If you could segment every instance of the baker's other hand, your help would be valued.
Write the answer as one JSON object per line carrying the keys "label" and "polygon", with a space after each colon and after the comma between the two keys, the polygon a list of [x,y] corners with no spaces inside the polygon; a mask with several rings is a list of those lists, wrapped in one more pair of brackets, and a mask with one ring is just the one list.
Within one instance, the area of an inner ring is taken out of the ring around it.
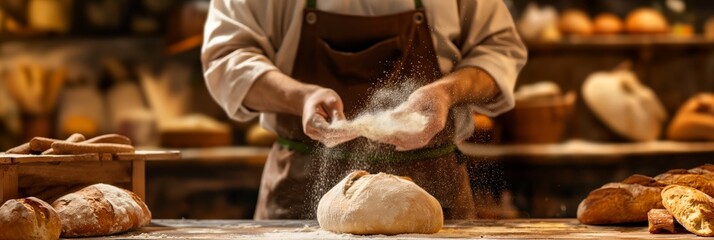
{"label": "baker's other hand", "polygon": [[423,131],[398,132],[383,139],[382,142],[396,146],[396,150],[401,151],[413,150],[425,147],[435,135],[444,129],[448,116],[451,101],[447,90],[437,85],[430,84],[418,89],[410,95],[406,101],[394,110],[393,115],[393,119],[407,119],[406,115],[417,112],[425,116],[427,120]]}
{"label": "baker's other hand", "polygon": [[342,143],[355,139],[359,136],[348,130],[331,127],[331,124],[339,121],[346,121],[344,113],[344,108],[343,103],[340,97],[334,90],[326,88],[317,88],[306,95],[303,109],[302,120],[303,129],[305,134],[312,139],[320,142],[329,147],[333,147]]}

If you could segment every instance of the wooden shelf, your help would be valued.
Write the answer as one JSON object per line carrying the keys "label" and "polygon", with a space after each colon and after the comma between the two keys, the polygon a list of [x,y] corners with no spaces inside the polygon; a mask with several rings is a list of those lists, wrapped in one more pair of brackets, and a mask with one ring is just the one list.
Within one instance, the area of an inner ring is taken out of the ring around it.
{"label": "wooden shelf", "polygon": [[463,144],[459,144],[459,150],[468,156],[487,157],[519,156],[534,157],[599,157],[616,156],[639,155],[676,154],[714,153],[714,142],[682,142],[660,141],[641,143],[597,143],[575,140],[557,144],[533,144],[511,145],[497,145]]}
{"label": "wooden shelf", "polygon": [[535,41],[525,42],[529,50],[543,50],[577,48],[621,48],[644,47],[660,46],[683,47],[710,47],[714,48],[714,39],[703,37],[705,36],[697,35],[690,37],[662,36],[628,35],[616,35],[614,36],[600,36],[582,37],[574,36],[564,37],[560,42],[543,42]]}
{"label": "wooden shelf", "polygon": [[13,154],[0,154],[0,164],[14,164],[37,163],[49,163],[72,162],[112,161],[123,161],[146,160],[176,160],[181,159],[181,152],[175,150],[163,151],[150,151],[140,150],[133,153],[103,154],[92,153],[90,154],[68,155],[35,155]]}
{"label": "wooden shelf", "polygon": [[230,163],[260,166],[264,165],[267,159],[270,148],[242,146],[233,146],[229,147],[199,148],[181,149],[182,158],[179,161],[186,162],[217,163]]}
{"label": "wooden shelf", "polygon": [[111,33],[102,34],[98,33],[94,34],[56,34],[34,33],[29,34],[19,35],[0,34],[0,43],[9,42],[41,42],[74,41],[83,41],[87,40],[98,41],[106,41],[127,39],[134,40],[141,40],[154,41],[159,40],[163,41],[163,36],[155,34],[133,34]]}

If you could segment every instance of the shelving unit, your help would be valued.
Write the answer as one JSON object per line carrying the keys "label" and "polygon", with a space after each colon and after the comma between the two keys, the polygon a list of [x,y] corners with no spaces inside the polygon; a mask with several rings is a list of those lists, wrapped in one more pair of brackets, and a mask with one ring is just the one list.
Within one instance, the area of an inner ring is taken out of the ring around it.
{"label": "shelving unit", "polygon": [[685,154],[695,154],[710,153],[714,154],[714,142],[684,142],[660,141],[637,143],[599,143],[574,140],[563,143],[549,144],[525,144],[501,145],[461,144],[458,149],[466,155],[484,157],[519,156],[534,157],[568,157],[572,158],[583,157],[591,157],[616,155],[620,156],[639,155],[676,154],[680,153]]}
{"label": "shelving unit", "polygon": [[570,36],[565,37],[560,41],[556,42],[538,41],[533,41],[525,42],[529,50],[542,50],[561,49],[584,48],[621,48],[644,47],[701,47],[714,48],[714,39],[700,35],[696,35],[691,37],[663,36],[629,35],[616,35],[612,36],[592,36],[588,37]]}

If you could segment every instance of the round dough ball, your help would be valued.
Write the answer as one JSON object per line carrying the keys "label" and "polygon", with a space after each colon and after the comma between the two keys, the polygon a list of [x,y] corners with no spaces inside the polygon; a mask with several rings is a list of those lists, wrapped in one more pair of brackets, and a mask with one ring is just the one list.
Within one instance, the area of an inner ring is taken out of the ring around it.
{"label": "round dough ball", "polygon": [[345,178],[323,196],[319,203],[317,211],[318,222],[323,229],[338,233],[363,234],[384,234],[388,235],[412,233],[436,233],[443,227],[443,214],[441,206],[436,199],[408,178],[382,173],[372,175],[364,171],[355,171]]}
{"label": "round dough ball", "polygon": [[604,13],[597,16],[594,21],[594,29],[597,34],[610,35],[621,33],[624,29],[624,24],[622,20],[614,14],[608,13]]}
{"label": "round dough ball", "polygon": [[50,240],[59,239],[62,227],[60,219],[56,211],[47,203],[39,199],[32,197],[20,199],[12,199],[5,202],[0,208],[0,239],[45,239]]}
{"label": "round dough ball", "polygon": [[559,27],[562,32],[568,34],[572,34],[584,36],[589,36],[593,34],[593,25],[591,20],[588,15],[584,11],[579,10],[570,9],[572,10],[566,10],[561,16],[559,20]]}
{"label": "round dough ball", "polygon": [[638,8],[640,9],[633,10],[628,16],[626,20],[626,27],[628,32],[638,34],[659,34],[668,32],[669,28],[669,24],[663,15],[658,11],[654,9],[650,8]]}

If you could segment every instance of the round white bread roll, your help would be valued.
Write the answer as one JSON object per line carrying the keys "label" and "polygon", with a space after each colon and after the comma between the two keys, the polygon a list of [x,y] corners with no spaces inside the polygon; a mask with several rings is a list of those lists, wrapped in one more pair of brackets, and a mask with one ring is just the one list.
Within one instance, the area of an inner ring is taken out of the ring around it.
{"label": "round white bread roll", "polygon": [[45,239],[50,240],[59,239],[62,227],[58,214],[49,204],[39,199],[32,197],[20,199],[12,199],[5,202],[0,208],[0,239],[15,239],[19,240],[24,239],[43,240]]}
{"label": "round white bread roll", "polygon": [[412,233],[436,233],[443,227],[443,214],[441,206],[436,199],[408,178],[381,173],[372,175],[364,171],[355,171],[345,178],[323,196],[319,203],[317,213],[318,221],[322,229],[338,233],[363,234],[384,234],[388,235]]}
{"label": "round white bread roll", "polygon": [[633,141],[652,141],[658,139],[661,133],[662,125],[667,117],[666,111],[654,92],[639,82],[635,74],[627,70],[618,70],[611,72],[597,72],[590,75],[584,83],[582,88],[584,100],[590,109],[594,112],[596,116],[614,131],[620,135]]}
{"label": "round white bread roll", "polygon": [[56,200],[52,205],[58,211],[62,224],[62,236],[67,237],[90,236],[98,236],[109,235],[126,231],[146,225],[151,221],[151,213],[146,205],[138,196],[131,192],[117,187],[105,184],[95,184],[84,188],[76,192],[65,195]]}

